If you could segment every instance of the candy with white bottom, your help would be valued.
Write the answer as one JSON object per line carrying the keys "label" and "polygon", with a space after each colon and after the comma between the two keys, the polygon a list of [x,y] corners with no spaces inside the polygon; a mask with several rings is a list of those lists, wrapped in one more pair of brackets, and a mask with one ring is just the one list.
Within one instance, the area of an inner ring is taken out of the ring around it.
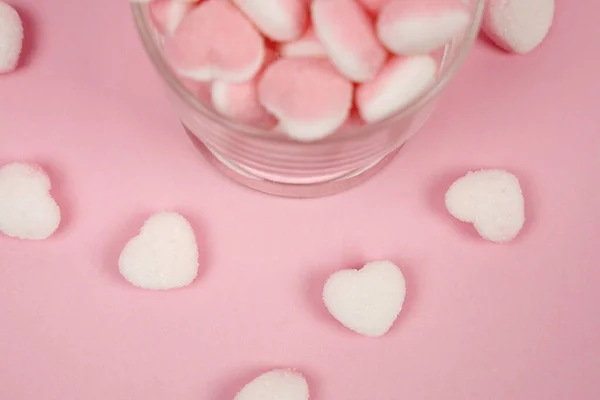
{"label": "candy with white bottom", "polygon": [[486,240],[499,243],[507,242],[515,238],[521,230],[525,222],[524,199],[518,178],[511,173],[501,170],[483,170],[470,173],[454,182],[446,193],[445,200],[446,206],[450,214],[461,221],[473,224],[478,233]]}
{"label": "candy with white bottom", "polygon": [[22,21],[17,11],[12,6],[0,1],[0,74],[11,72],[16,68],[22,51],[24,35]]}
{"label": "candy with white bottom", "polygon": [[277,120],[261,105],[258,99],[258,83],[256,79],[241,83],[229,83],[221,81],[215,81],[212,86],[212,103],[215,109],[221,114],[234,120],[257,128],[266,129],[271,129],[277,124]]}
{"label": "candy with white bottom", "polygon": [[138,235],[131,239],[124,248],[119,258],[119,269],[124,278],[134,286],[146,289],[161,290],[180,288],[190,284],[197,276],[199,265],[199,257],[196,239],[192,228],[187,220],[179,214],[171,212],[162,212],[152,216],[145,222]]}
{"label": "candy with white bottom", "polygon": [[379,72],[387,57],[387,52],[379,42],[376,36],[372,20],[363,8],[354,0],[314,0],[311,4],[313,27],[317,36],[325,48],[332,62],[345,77],[355,82],[363,82],[371,80]]}
{"label": "candy with white bottom", "polygon": [[[211,94],[212,104],[217,111],[224,116],[245,124],[258,128],[265,129],[271,129],[277,125],[277,121],[266,109],[259,101],[258,92],[258,85],[261,75],[260,73],[256,77],[249,81],[238,83],[230,83],[222,81],[214,81],[212,85]],[[269,50],[265,67],[275,60],[275,54]]]}
{"label": "candy with white bottom", "polygon": [[375,79],[358,87],[356,91],[356,103],[361,117],[368,123],[378,122],[390,116],[409,104],[420,95],[435,81],[437,69],[437,62],[430,56],[412,56],[408,57],[396,56],[389,61]]}
{"label": "candy with white bottom", "polygon": [[404,277],[400,269],[390,261],[375,261],[367,264],[360,270],[345,270],[339,271],[330,276],[323,289],[323,300],[328,311],[345,327],[362,335],[372,337],[378,337],[387,333],[393,325],[402,309],[406,294],[406,285]]}
{"label": "candy with white bottom", "polygon": [[299,373],[293,370],[287,369],[279,369],[270,371],[259,376],[250,382],[235,396],[234,400],[309,400],[309,387],[304,377]]}
{"label": "candy with white bottom", "polygon": [[242,82],[252,79],[260,70],[263,64],[265,56],[265,48],[264,39],[241,12],[233,5],[227,1],[217,0],[205,0],[187,14],[181,22],[173,35],[166,38],[164,46],[166,58],[175,70],[183,77],[200,81],[220,80],[230,82]]}
{"label": "candy with white bottom", "polygon": [[455,37],[466,29],[471,19],[470,9],[460,0],[390,0],[379,12],[377,22],[377,30],[378,36],[384,45],[392,52],[399,55],[414,55],[427,54],[446,45]]}
{"label": "candy with white bottom", "polygon": [[336,131],[345,121],[352,106],[353,90],[353,85],[338,73],[332,65],[326,60],[306,58],[283,58],[276,61],[266,69],[259,83],[259,100],[266,109],[279,120],[281,128],[292,138],[299,141],[311,141],[321,139]]}
{"label": "candy with white bottom", "polygon": [[296,39],[301,36],[307,27],[309,17],[308,0],[232,0],[254,23],[263,34],[274,41],[288,41]]}
{"label": "candy with white bottom", "polygon": [[301,37],[294,41],[285,42],[280,44],[279,49],[279,53],[284,57],[297,57],[320,58],[327,58],[328,56],[327,51],[314,32],[313,28],[309,28]]}
{"label": "candy with white bottom", "polygon": [[11,237],[23,239],[38,240],[46,239],[56,231],[60,223],[61,217],[60,209],[50,193],[51,185],[49,177],[41,168],[24,163],[14,162],[0,168],[0,231]]}
{"label": "candy with white bottom", "polygon": [[172,35],[175,31],[185,16],[196,4],[198,0],[182,1],[184,0],[155,0],[149,3],[149,9],[150,15],[155,26],[160,33],[166,35]]}
{"label": "candy with white bottom", "polygon": [[487,0],[482,25],[483,32],[498,46],[510,52],[525,54],[539,46],[547,35],[553,22],[555,9],[555,0]]}

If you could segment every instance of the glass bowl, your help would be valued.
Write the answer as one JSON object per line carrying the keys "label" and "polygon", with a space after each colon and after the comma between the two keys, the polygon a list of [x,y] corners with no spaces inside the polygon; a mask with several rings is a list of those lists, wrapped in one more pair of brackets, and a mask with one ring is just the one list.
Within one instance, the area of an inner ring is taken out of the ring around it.
{"label": "glass bowl", "polygon": [[224,118],[205,105],[172,70],[163,55],[162,38],[151,21],[147,3],[131,3],[134,21],[146,51],[167,87],[167,91],[187,133],[200,152],[216,167],[227,176],[239,183],[256,190],[275,195],[300,198],[326,196],[346,190],[364,181],[382,169],[395,155],[398,149],[422,127],[433,111],[440,94],[461,66],[478,35],[483,11],[484,0],[466,0],[472,11],[472,18],[465,32],[436,54],[440,65],[436,81],[416,99],[393,115],[380,122],[342,130],[322,140],[313,142],[298,142],[272,130],[262,130]]}

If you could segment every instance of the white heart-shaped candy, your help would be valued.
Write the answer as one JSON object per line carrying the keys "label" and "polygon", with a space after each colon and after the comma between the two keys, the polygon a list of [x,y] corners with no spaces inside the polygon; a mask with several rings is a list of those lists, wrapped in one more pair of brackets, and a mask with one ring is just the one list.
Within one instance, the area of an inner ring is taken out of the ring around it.
{"label": "white heart-shaped candy", "polygon": [[481,170],[483,171],[471,172],[454,182],[446,193],[445,200],[446,206],[451,215],[464,222],[472,223],[477,231],[484,239],[497,243],[507,242],[515,238],[523,226],[525,220],[524,207],[524,199],[519,181],[514,175],[502,170]]}
{"label": "white heart-shaped candy", "polygon": [[323,292],[323,300],[330,313],[341,323],[348,328],[362,335],[373,337],[380,337],[389,331],[400,312],[406,295],[406,287],[405,280],[401,271],[396,265],[388,261],[376,261],[366,264],[361,270],[342,270],[331,275],[325,285]]}
{"label": "white heart-shaped candy", "polygon": [[139,235],[131,239],[126,245],[119,258],[119,270],[126,280],[135,286],[147,289],[164,290],[183,287],[191,283],[197,276],[199,264],[198,248],[193,230],[187,220],[179,214],[171,212],[164,212],[153,215],[144,223]]}
{"label": "white heart-shaped candy", "polygon": [[309,390],[308,385],[305,379],[300,373],[287,369],[280,369],[270,371],[259,376],[250,382],[236,395],[234,400],[309,400]]}
{"label": "white heart-shaped candy", "polygon": [[22,51],[24,37],[23,24],[18,12],[10,5],[0,0],[0,74],[11,72],[16,68]]}
{"label": "white heart-shaped candy", "polygon": [[0,231],[9,236],[24,239],[38,240],[45,239],[55,232],[61,221],[60,209],[50,194],[51,184],[50,179],[42,169],[23,163],[15,162],[0,168]]}

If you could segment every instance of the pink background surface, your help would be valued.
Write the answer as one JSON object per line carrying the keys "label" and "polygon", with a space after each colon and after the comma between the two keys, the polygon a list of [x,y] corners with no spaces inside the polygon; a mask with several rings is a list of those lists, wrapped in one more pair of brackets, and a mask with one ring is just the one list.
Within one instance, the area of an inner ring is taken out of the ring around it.
{"label": "pink background surface", "polygon": [[[0,77],[0,165],[13,160],[36,161],[48,169],[64,212],[64,224],[50,241],[26,242],[0,237],[0,398],[4,400],[131,399],[226,400],[257,373],[279,366],[297,367],[307,374],[315,400],[480,399],[600,399],[600,110],[600,60],[598,49],[600,2],[596,0],[559,1],[555,26],[545,45],[527,57],[509,56],[480,41],[442,101],[432,120],[383,173],[359,188],[331,198],[303,201],[274,198],[249,191],[224,179],[201,158],[186,138],[136,37],[126,1],[12,0],[25,17],[28,41],[23,63],[17,73]],[[194,223],[202,250],[203,267],[200,279],[184,290],[162,293],[137,290],[125,283],[116,270],[120,248],[150,213],[164,209],[180,211]],[[342,328],[328,316],[320,302],[320,291],[328,273],[382,257],[402,264],[410,290],[404,310],[392,331],[383,339],[364,339]],[[516,172],[525,186],[528,222],[521,236],[511,245],[491,245],[476,238],[470,227],[455,223],[443,210],[443,194],[448,184],[469,169],[498,166]]]}

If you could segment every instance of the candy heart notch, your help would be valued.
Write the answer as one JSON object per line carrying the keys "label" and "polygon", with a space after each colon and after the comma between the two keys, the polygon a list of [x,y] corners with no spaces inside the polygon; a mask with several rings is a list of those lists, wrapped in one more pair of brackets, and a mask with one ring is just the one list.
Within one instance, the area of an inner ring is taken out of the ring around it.
{"label": "candy heart notch", "polygon": [[287,369],[279,369],[270,371],[259,376],[245,386],[236,396],[234,400],[309,400],[309,387],[304,377],[299,373],[295,371]]}
{"label": "candy heart notch", "polygon": [[55,201],[50,195],[51,183],[46,173],[40,168],[24,163],[15,162],[0,168],[0,231],[9,236],[22,239],[39,240],[46,239],[55,232],[59,225],[61,217],[59,208]]}
{"label": "candy heart notch", "polygon": [[126,280],[135,286],[146,289],[163,290],[183,287],[191,283],[197,276],[199,263],[198,249],[194,233],[191,226],[185,218],[179,214],[171,212],[163,212],[151,216],[144,224],[138,236],[131,239],[124,248],[119,259],[119,270]]}
{"label": "candy heart notch", "polygon": [[471,172],[454,182],[446,193],[445,200],[446,206],[451,215],[463,222],[472,223],[479,234],[486,240],[499,243],[507,242],[515,238],[523,226],[525,220],[524,209],[524,199],[519,181],[514,175],[502,170],[481,170],[483,171]]}
{"label": "candy heart notch", "polygon": [[228,1],[214,0],[206,0],[189,12],[183,19],[172,36],[166,38],[164,46],[166,58],[174,69],[183,77],[200,81],[222,80],[228,82],[242,82],[252,79],[261,69],[265,56],[265,50],[264,39],[253,26],[235,6]]}
{"label": "candy heart notch", "polygon": [[342,270],[331,275],[325,285],[323,292],[323,298],[325,305],[334,318],[349,329],[365,336],[378,337],[387,333],[394,323],[400,312],[405,299],[406,291],[405,280],[401,271],[396,265],[388,261],[376,261],[366,264],[361,270]]}

